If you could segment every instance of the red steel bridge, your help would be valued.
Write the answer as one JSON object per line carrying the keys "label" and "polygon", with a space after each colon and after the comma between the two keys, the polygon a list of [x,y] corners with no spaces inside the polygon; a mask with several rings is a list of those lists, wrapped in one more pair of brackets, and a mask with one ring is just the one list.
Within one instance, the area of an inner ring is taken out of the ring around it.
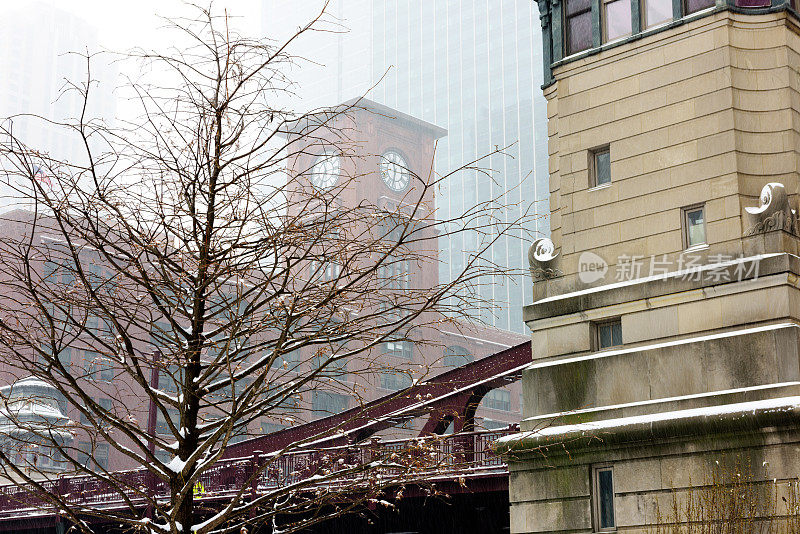
{"label": "red steel bridge", "polygon": [[[455,497],[451,504],[431,503],[412,491],[404,505],[418,508],[407,512],[416,524],[393,525],[391,519],[372,526],[370,532],[388,532],[398,528],[406,532],[507,532],[508,498],[508,468],[490,450],[492,441],[519,429],[475,431],[474,417],[477,406],[490,390],[520,379],[522,371],[531,361],[530,343],[524,343],[439,375],[409,388],[336,415],[228,446],[223,459],[201,477],[199,498],[209,503],[226,498],[249,483],[254,494],[311,477],[323,465],[330,468],[336,458],[347,458],[348,463],[366,464],[395,451],[407,450],[422,441],[426,443],[427,461],[436,468],[419,471],[424,485],[435,484],[439,491]],[[0,486],[0,532],[60,532],[59,519],[53,507],[44,505],[23,486]],[[87,476],[64,476],[40,483],[47,491],[64,496],[70,501],[82,506],[125,507],[121,497],[96,478]],[[382,441],[371,437],[376,433],[417,417],[428,417],[419,437],[406,440]],[[127,487],[148,488],[148,493],[157,495],[167,490],[144,469],[120,473]],[[336,526],[319,529],[313,532],[355,532],[345,518]],[[274,457],[273,453],[298,442],[306,443],[303,448]],[[476,525],[490,517],[484,511],[488,504],[498,519],[491,525]],[[462,511],[440,510],[461,502]],[[258,477],[251,476],[269,463],[269,467]],[[454,434],[442,436],[452,422]],[[356,532],[367,532],[366,527],[355,525]]]}

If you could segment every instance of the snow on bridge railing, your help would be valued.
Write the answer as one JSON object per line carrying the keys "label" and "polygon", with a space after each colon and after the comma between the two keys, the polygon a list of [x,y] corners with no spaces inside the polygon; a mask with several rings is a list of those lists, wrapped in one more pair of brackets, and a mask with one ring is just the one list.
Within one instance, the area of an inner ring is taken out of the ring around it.
{"label": "snow on bridge railing", "polygon": [[[491,444],[502,436],[518,432],[515,428],[386,441],[373,440],[363,444],[289,452],[281,455],[256,453],[248,457],[225,459],[218,462],[200,476],[194,492],[196,498],[212,500],[223,498],[246,488],[253,494],[302,481],[323,473],[328,476],[338,470],[396,457],[398,466],[382,473],[386,476],[396,475],[405,482],[421,481],[440,476],[454,477],[464,472],[486,469],[501,470],[504,465],[499,457],[492,453]],[[144,469],[116,472],[113,477],[119,490],[93,476],[62,476],[54,480],[39,481],[40,488],[54,495],[61,495],[72,505],[83,507],[123,508],[122,490],[128,500],[144,505],[147,495],[167,496],[167,485]],[[23,515],[54,515],[54,507],[38,497],[25,485],[8,484],[0,487],[0,520]],[[357,473],[344,477],[337,477],[324,484],[345,484],[354,481],[364,474]]]}

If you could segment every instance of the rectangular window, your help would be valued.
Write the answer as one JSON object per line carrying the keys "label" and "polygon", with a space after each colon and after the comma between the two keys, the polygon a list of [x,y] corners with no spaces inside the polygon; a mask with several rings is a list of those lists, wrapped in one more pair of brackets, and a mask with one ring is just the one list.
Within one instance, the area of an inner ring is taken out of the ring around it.
{"label": "rectangular window", "polygon": [[410,271],[409,262],[406,260],[399,260],[391,256],[385,257],[385,263],[380,266],[378,272],[378,276],[381,282],[380,288],[390,290],[409,290]]}
{"label": "rectangular window", "polygon": [[111,382],[114,378],[114,369],[111,364],[110,360],[104,359],[99,362],[99,379],[106,382]]}
{"label": "rectangular window", "polygon": [[94,457],[94,461],[97,467],[103,470],[108,470],[109,446],[107,443],[99,443],[95,445]]}
{"label": "rectangular window", "polygon": [[[172,433],[168,423],[164,417],[164,415],[160,409],[156,412],[156,433],[162,435],[169,435]],[[167,410],[171,422],[176,426],[180,426],[180,414],[178,410],[169,408]]]}
{"label": "rectangular window", "polygon": [[487,430],[492,430],[505,429],[509,428],[509,423],[501,421],[491,420],[492,419],[483,418],[480,425],[481,428]]}
{"label": "rectangular window", "polygon": [[591,48],[593,41],[591,8],[592,0],[565,0],[565,7],[566,54],[569,55]]}
{"label": "rectangular window", "polygon": [[321,376],[338,378],[342,380],[346,379],[347,371],[347,363],[346,359],[331,359],[336,355],[321,355],[319,356],[315,356],[312,360],[312,369],[317,370],[324,366],[324,368],[320,374]]}
{"label": "rectangular window", "polygon": [[228,442],[230,444],[234,444],[242,441],[251,437],[246,424],[241,424],[241,425],[234,427],[232,434]]}
{"label": "rectangular window", "polygon": [[593,468],[592,475],[592,494],[593,515],[595,526],[595,531],[599,532],[616,531],[615,519],[613,469],[611,466],[598,466]]}
{"label": "rectangular window", "polygon": [[81,424],[88,425],[92,424],[91,423],[90,416],[83,412],[81,412],[80,416],[80,420]]}
{"label": "rectangular window", "polygon": [[[111,415],[114,415],[113,408],[113,404],[110,398],[99,398],[98,403],[103,410]],[[98,422],[103,421],[99,414],[96,417]],[[107,422],[103,426],[108,427],[109,426]]]}
{"label": "rectangular window", "polygon": [[86,331],[90,334],[99,337],[106,337],[111,335],[113,331],[113,327],[111,322],[94,314],[88,314],[86,321]]}
{"label": "rectangular window", "polygon": [[163,321],[157,321],[153,323],[150,334],[150,341],[153,348],[158,349],[170,346],[171,342],[174,338],[172,329],[170,323]]}
{"label": "rectangular window", "polygon": [[89,467],[89,462],[91,450],[91,442],[80,441],[82,442],[78,442],[75,459],[78,464],[85,467]]}
{"label": "rectangular window", "polygon": [[407,388],[412,385],[411,379],[407,373],[400,371],[383,371],[380,376],[380,388],[396,391]]}
{"label": "rectangular window", "polygon": [[706,244],[706,232],[704,210],[703,204],[687,207],[682,209],[682,220],[684,245],[686,249]]}
{"label": "rectangular window", "polygon": [[483,407],[490,409],[505,411],[511,411],[510,396],[510,392],[502,389],[495,389],[488,392],[484,398],[482,404]]}
{"label": "rectangular window", "polygon": [[601,350],[616,346],[623,345],[621,321],[619,318],[614,320],[595,324],[595,333],[597,350]]}
{"label": "rectangular window", "polygon": [[60,353],[58,357],[59,361],[64,368],[67,373],[70,373],[71,365],[71,359],[72,357],[71,348],[63,348]]}
{"label": "rectangular window", "polygon": [[181,387],[183,381],[182,370],[177,365],[173,364],[174,365],[169,365],[167,369],[159,369],[159,380],[158,385],[160,390],[173,393],[178,391],[180,382]]}
{"label": "rectangular window", "polygon": [[474,361],[474,356],[466,348],[459,346],[450,346],[445,348],[443,362],[446,367],[460,367]]}
{"label": "rectangular window", "polygon": [[314,417],[326,417],[346,411],[348,409],[349,401],[348,397],[344,395],[323,391],[312,391],[312,408]]}
{"label": "rectangular window", "polygon": [[684,7],[686,15],[700,11],[704,9],[710,8],[715,5],[715,0],[685,0]]}
{"label": "rectangular window", "polygon": [[589,172],[590,182],[589,187],[595,187],[606,184],[611,183],[610,160],[610,147],[607,145],[589,151]]}
{"label": "rectangular window", "polygon": [[[751,8],[756,7],[770,7],[772,1],[768,0],[736,0],[736,6],[741,7]],[[794,4],[790,4],[793,8],[794,8]]]}
{"label": "rectangular window", "polygon": [[603,38],[604,42],[608,42],[632,34],[632,25],[631,4],[630,0],[603,0],[604,33]]}
{"label": "rectangular window", "polygon": [[84,368],[87,380],[98,380],[110,382],[114,379],[114,370],[109,360],[92,351],[85,351],[84,362]]}
{"label": "rectangular window", "polygon": [[98,403],[102,409],[108,412],[112,412],[112,402],[110,398],[99,398]]}
{"label": "rectangular window", "polygon": [[384,343],[384,354],[405,360],[412,360],[413,354],[413,344],[408,341],[391,341]]}
{"label": "rectangular window", "polygon": [[643,28],[650,28],[667,22],[673,19],[673,13],[672,0],[644,0],[643,11]]}
{"label": "rectangular window", "polygon": [[328,282],[337,280],[341,272],[341,268],[339,264],[334,262],[321,262],[313,259],[310,263],[310,271],[311,279],[320,282]]}
{"label": "rectangular window", "polygon": [[58,266],[55,261],[49,260],[45,260],[43,266],[43,275],[42,279],[47,282],[56,283],[58,274],[56,274]]}
{"label": "rectangular window", "polygon": [[91,442],[82,441],[78,443],[75,458],[77,463],[87,468],[92,469],[100,468],[104,469],[108,469],[109,445],[106,443],[95,443],[93,450]]}
{"label": "rectangular window", "polygon": [[262,421],[261,424],[261,429],[263,434],[269,434],[280,431],[287,427],[284,425],[270,422],[266,422]]}
{"label": "rectangular window", "polygon": [[275,410],[280,410],[283,412],[297,412],[300,408],[302,395],[292,390],[292,387],[270,386],[264,394],[264,398],[269,400],[271,407]]}

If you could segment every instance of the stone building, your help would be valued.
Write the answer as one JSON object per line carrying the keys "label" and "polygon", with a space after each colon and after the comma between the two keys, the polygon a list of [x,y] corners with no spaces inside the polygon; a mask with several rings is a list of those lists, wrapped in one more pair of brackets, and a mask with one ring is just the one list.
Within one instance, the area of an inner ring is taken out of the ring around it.
{"label": "stone building", "polygon": [[785,481],[797,477],[800,452],[800,311],[797,204],[800,138],[800,23],[793,4],[779,0],[609,0],[539,0],[545,47],[545,96],[548,101],[552,239],[535,242],[530,253],[535,301],[523,311],[532,335],[533,362],[524,374],[522,432],[498,445],[510,458],[511,532],[647,532],[674,495],[703,480],[704,472],[718,462],[742,461],[752,466],[755,479]]}
{"label": "stone building", "polygon": [[[61,453],[53,446],[53,441],[65,449],[73,446],[72,421],[63,414],[62,407],[65,402],[56,388],[32,376],[16,381],[13,385],[0,388],[0,398],[2,402],[0,409],[0,447],[6,455],[29,476],[36,478],[46,474],[54,475],[66,470],[66,464]],[[52,436],[52,442],[49,437],[43,440],[43,436]],[[29,466],[35,466],[35,470],[28,469]],[[3,482],[8,482],[4,477],[0,477]]]}

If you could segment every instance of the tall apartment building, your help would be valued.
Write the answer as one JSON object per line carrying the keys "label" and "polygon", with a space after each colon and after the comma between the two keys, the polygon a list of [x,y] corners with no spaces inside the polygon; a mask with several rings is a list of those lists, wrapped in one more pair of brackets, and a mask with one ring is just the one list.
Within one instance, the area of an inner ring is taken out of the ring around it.
{"label": "tall apartment building", "polygon": [[671,512],[671,494],[678,490],[680,508],[691,485],[702,484],[718,464],[731,471],[741,462],[758,483],[796,481],[800,432],[800,343],[798,195],[800,24],[794,4],[780,0],[618,0],[598,2],[538,0],[543,18],[552,202],[552,241],[541,241],[530,251],[536,301],[524,311],[532,336],[534,360],[523,376],[523,432],[499,445],[510,454],[511,532],[642,532]]}
{"label": "tall apartment building", "polygon": [[[549,234],[546,135],[546,106],[539,89],[542,83],[539,15],[532,1],[452,0],[418,2],[411,0],[334,0],[330,5],[322,26],[335,31],[303,38],[291,49],[320,65],[301,60],[291,74],[297,82],[296,90],[304,107],[334,105],[359,95],[447,129],[449,134],[437,144],[434,170],[443,174],[506,145],[509,156],[494,155],[479,165],[493,170],[491,175],[469,170],[450,177],[437,193],[437,211],[440,219],[462,214],[480,202],[499,197],[511,207],[503,216],[510,221],[526,210],[539,215],[513,238],[501,239],[491,247],[487,260],[511,269],[522,270],[528,244],[535,236]],[[501,277],[488,281],[482,288],[484,297],[497,303],[497,310],[484,310],[483,319],[500,329],[523,332],[522,304],[531,301],[529,285],[521,274],[509,281]],[[265,0],[263,13],[265,33],[278,39],[285,38],[316,13],[317,3]],[[462,268],[467,255],[479,246],[477,233],[440,239],[441,279],[450,279]]]}

